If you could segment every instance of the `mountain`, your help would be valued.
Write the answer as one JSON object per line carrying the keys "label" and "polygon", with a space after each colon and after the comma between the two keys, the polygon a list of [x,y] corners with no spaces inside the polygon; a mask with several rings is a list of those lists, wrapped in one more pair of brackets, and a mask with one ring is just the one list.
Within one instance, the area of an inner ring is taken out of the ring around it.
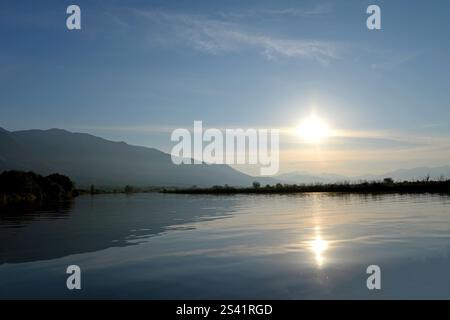
{"label": "mountain", "polygon": [[349,178],[344,176],[332,174],[324,174],[312,175],[307,173],[295,172],[290,172],[292,173],[280,174],[275,177],[285,183],[298,184],[303,184],[324,183],[332,183],[346,180]]}
{"label": "mountain", "polygon": [[382,174],[378,175],[346,176],[331,174],[321,174],[313,175],[305,173],[293,172],[278,175],[274,178],[278,179],[284,183],[308,184],[315,183],[332,183],[346,181],[355,181],[368,180],[366,181],[382,180],[388,177],[393,179],[396,181],[406,181],[422,180],[428,177],[433,180],[437,180],[442,178],[446,179],[450,179],[450,166],[444,166],[440,167],[420,167],[409,169],[400,169]]}
{"label": "mountain", "polygon": [[380,175],[367,175],[355,177],[349,177],[332,174],[320,174],[314,175],[296,172],[278,175],[275,179],[264,177],[253,177],[242,173],[226,165],[189,165],[185,164],[177,166],[172,163],[170,155],[156,149],[130,145],[123,142],[115,142],[84,133],[74,133],[61,129],[16,131],[12,133],[0,127],[0,172],[4,170],[30,170],[43,175],[50,174],[56,172],[69,176],[80,186],[88,186],[92,184],[99,186],[123,186],[127,184],[138,186],[172,186],[187,187],[192,185],[207,186],[228,184],[232,186],[248,186],[257,179],[261,184],[288,183],[331,183],[341,181],[380,180],[386,177],[390,177],[397,181],[425,179],[429,175],[431,179],[450,178],[450,166],[446,166],[434,168],[424,167],[397,170]]}
{"label": "mountain", "polygon": [[449,179],[450,177],[450,166],[442,166],[440,167],[420,167],[409,169],[401,169],[389,172],[382,175],[369,175],[358,177],[358,179],[365,180],[377,180],[382,179],[386,177],[392,177],[395,181],[414,180],[421,180],[426,179],[429,175],[430,179],[436,180],[442,178]]}
{"label": "mountain", "polygon": [[156,149],[130,145],[123,142],[115,142],[84,133],[74,133],[61,129],[16,131],[12,132],[0,128],[0,172],[4,170],[29,170],[45,175],[57,172],[68,176],[76,182],[78,186],[87,186],[93,184],[100,186],[123,186],[127,184],[138,186],[181,186],[185,187],[193,185],[204,186],[221,185],[228,184],[234,186],[247,186],[256,180],[266,183],[273,182],[270,178],[256,178],[242,173],[226,165],[190,165],[186,164],[178,165],[173,164],[170,155]]}

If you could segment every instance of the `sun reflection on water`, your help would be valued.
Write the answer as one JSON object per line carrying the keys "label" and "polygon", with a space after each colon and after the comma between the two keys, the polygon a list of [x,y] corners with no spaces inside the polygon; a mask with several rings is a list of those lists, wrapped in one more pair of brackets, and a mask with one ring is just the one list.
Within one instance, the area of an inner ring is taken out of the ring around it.
{"label": "sun reflection on water", "polygon": [[320,268],[324,265],[325,261],[325,254],[324,256],[325,251],[329,248],[329,242],[325,240],[322,239],[321,230],[320,232],[320,227],[316,227],[315,230],[315,236],[313,240],[309,242],[309,249],[314,253],[314,257],[317,265]]}

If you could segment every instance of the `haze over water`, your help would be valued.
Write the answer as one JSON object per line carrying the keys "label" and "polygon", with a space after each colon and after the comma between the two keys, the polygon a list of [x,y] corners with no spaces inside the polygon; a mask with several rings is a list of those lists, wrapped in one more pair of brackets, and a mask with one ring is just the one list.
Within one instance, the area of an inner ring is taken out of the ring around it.
{"label": "haze over water", "polygon": [[[42,211],[22,210],[21,214],[2,211],[0,218],[0,298],[180,298],[184,299],[245,298],[297,299],[326,298],[450,298],[450,197],[438,195],[339,195],[328,194],[207,196],[156,194],[80,196],[73,203]],[[69,291],[66,287],[66,267],[72,264],[80,265],[82,272],[82,290]],[[366,267],[373,264],[381,266],[382,291],[369,291],[366,286]]]}

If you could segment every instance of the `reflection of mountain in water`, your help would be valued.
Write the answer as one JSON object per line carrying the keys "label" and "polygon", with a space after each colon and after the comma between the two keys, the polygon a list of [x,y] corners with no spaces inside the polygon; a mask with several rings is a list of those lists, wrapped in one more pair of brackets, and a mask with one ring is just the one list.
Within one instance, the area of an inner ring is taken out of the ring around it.
{"label": "reflection of mountain in water", "polygon": [[135,245],[149,237],[171,230],[189,228],[186,224],[202,219],[213,219],[224,218],[230,214],[235,200],[227,197],[196,197],[173,195],[149,194],[139,194],[131,196],[115,195],[81,196],[72,204],[68,203],[58,207],[53,207],[37,210],[30,208],[11,209],[0,214],[0,264],[7,263],[16,263],[59,258],[74,254],[97,251],[112,247]]}

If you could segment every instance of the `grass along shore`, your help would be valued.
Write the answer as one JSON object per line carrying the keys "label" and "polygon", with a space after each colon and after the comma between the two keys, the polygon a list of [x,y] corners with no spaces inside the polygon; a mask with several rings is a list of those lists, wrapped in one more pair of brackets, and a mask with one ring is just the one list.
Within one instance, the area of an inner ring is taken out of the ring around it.
{"label": "grass along shore", "polygon": [[450,193],[450,180],[440,180],[436,181],[427,179],[419,181],[412,181],[394,182],[391,178],[387,178],[381,181],[375,181],[347,182],[324,184],[281,184],[261,186],[258,182],[254,182],[251,187],[234,187],[226,185],[224,186],[214,186],[210,188],[199,188],[194,186],[190,188],[164,190],[160,191],[164,193],[187,194],[283,194],[296,193],[319,192],[354,193]]}

